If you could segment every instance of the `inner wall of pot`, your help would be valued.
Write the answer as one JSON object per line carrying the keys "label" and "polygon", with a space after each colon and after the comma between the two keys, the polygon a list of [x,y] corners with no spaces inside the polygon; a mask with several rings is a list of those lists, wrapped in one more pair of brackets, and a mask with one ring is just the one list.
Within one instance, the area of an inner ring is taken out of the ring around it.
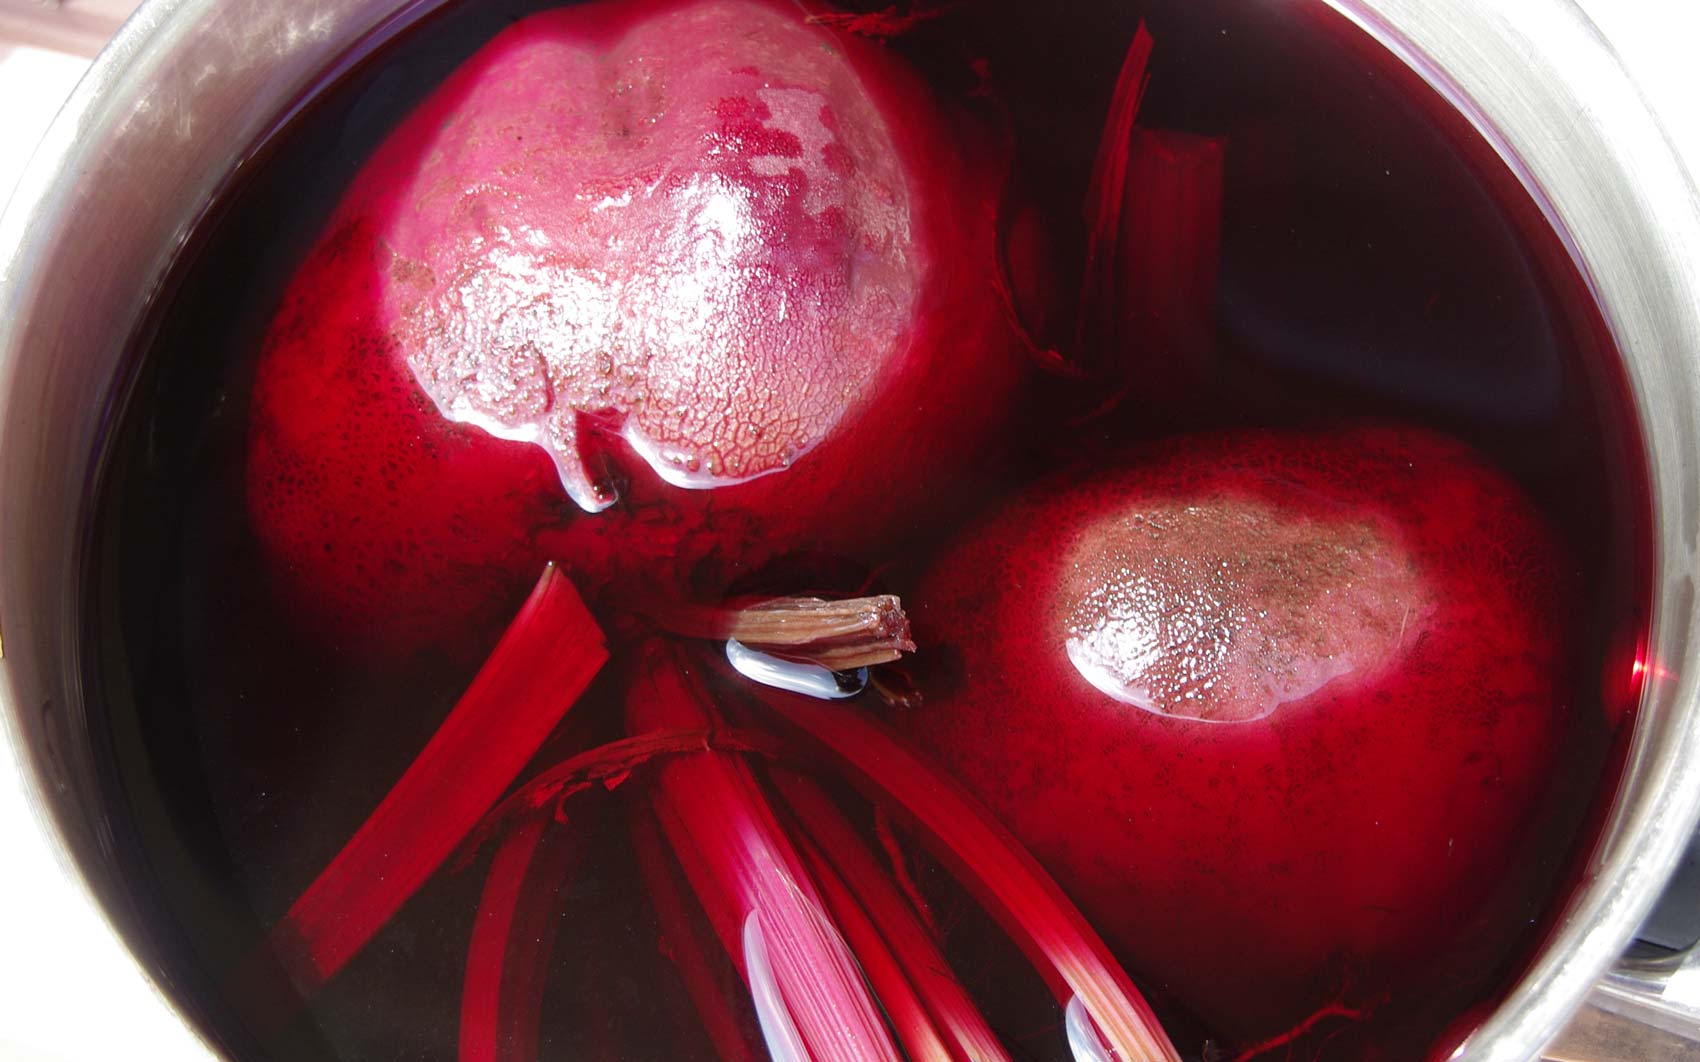
{"label": "inner wall of pot", "polygon": [[[1088,169],[1123,49],[1142,15],[1158,41],[1142,124],[1228,139],[1230,168],[1218,324],[1224,361],[1233,367],[1233,411],[1151,431],[1193,430],[1244,422],[1297,427],[1337,418],[1411,417],[1469,440],[1524,484],[1586,562],[1588,672],[1576,680],[1578,722],[1546,852],[1550,919],[1569,889],[1608,799],[1630,730],[1583,718],[1633,700],[1633,645],[1618,644],[1649,607],[1648,498],[1638,432],[1617,352],[1566,246],[1501,159],[1419,79],[1321,5],[1086,4],[1063,20],[1015,2],[987,4],[970,27],[942,18],[891,44],[940,84],[959,81],[965,44],[997,70],[1025,144],[1023,178],[1040,198],[1062,200]],[[272,1039],[222,993],[230,970],[367,813],[465,683],[453,670],[413,676],[404,714],[346,664],[325,660],[286,630],[230,637],[268,610],[238,503],[246,394],[253,358],[281,287],[312,243],[360,161],[432,85],[529,4],[445,10],[317,93],[215,200],[131,345],[133,388],[104,450],[86,577],[91,727],[122,860],[183,1003],[239,1057],[314,1057],[440,1050],[453,1043],[465,922],[476,902],[476,881],[449,878],[431,886],[315,1012],[312,1025]],[[1541,939],[1533,933],[1504,961],[1508,978]]]}

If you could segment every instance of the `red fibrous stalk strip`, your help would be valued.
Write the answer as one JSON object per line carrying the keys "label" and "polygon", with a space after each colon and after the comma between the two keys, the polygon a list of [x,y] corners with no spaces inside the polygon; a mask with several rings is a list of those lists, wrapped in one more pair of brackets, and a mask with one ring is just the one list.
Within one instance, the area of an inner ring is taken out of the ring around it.
{"label": "red fibrous stalk strip", "polygon": [[1313,1031],[1322,1022],[1332,1019],[1359,1021],[1369,1018],[1372,1009],[1351,1007],[1339,1002],[1333,1002],[1319,1009],[1288,1030],[1259,1042],[1241,1051],[1232,1057],[1232,1062],[1249,1062],[1282,1049],[1288,1049]]}
{"label": "red fibrous stalk strip", "polygon": [[657,611],[656,621],[675,634],[721,641],[736,639],[747,647],[789,659],[806,660],[837,672],[891,662],[916,648],[910,637],[909,622],[899,599],[889,594],[832,601],[810,597],[785,597],[753,603],[743,607],[715,607],[672,605]]}
{"label": "red fibrous stalk strip", "polygon": [[796,844],[817,884],[829,912],[847,942],[907,1057],[912,1062],[952,1062],[955,1058],[910,981],[901,962],[854,895],[825,856],[806,838],[797,838]]}
{"label": "red fibrous stalk strip", "polygon": [[920,758],[882,724],[859,713],[764,688],[752,692],[777,715],[809,738],[827,758],[845,768],[846,777],[906,816],[923,839],[1010,934],[1065,1006],[1077,998],[1118,1059],[1178,1062],[1179,1056],[1146,1002],[1077,909],[1020,843],[960,786]]}
{"label": "red fibrous stalk strip", "polygon": [[657,730],[611,742],[572,756],[538,774],[491,810],[469,840],[463,859],[469,862],[475,851],[506,825],[553,803],[556,817],[562,817],[565,801],[581,792],[612,791],[639,770],[669,756],[710,751],[734,752],[779,757],[782,745],[772,734],[714,726]]}
{"label": "red fibrous stalk strip", "polygon": [[552,824],[547,816],[536,815],[509,832],[495,854],[481,895],[468,952],[460,1021],[459,1062],[533,1062],[538,1056],[538,1037],[546,974],[560,920],[560,899],[577,850],[563,829]]}
{"label": "red fibrous stalk strip", "polygon": [[[901,1058],[844,940],[828,918],[821,896],[747,764],[736,754],[705,752],[670,758],[657,769],[652,799],[656,816],[712,926],[749,985],[771,1053],[780,1058],[800,1057],[805,1062],[863,1062]],[[627,725],[636,730],[713,727],[718,721],[708,695],[677,646],[654,640],[639,650],[638,673],[627,698]]]}
{"label": "red fibrous stalk strip", "polygon": [[1147,80],[1147,69],[1153,46],[1152,36],[1141,23],[1128,50],[1114,90],[1090,180],[1085,207],[1087,239],[1078,324],[1078,358],[1090,368],[1101,370],[1105,367],[1103,345],[1113,340],[1118,248],[1123,234],[1121,216],[1128,189],[1130,140]]}
{"label": "red fibrous stalk strip", "polygon": [[[951,969],[928,928],[852,826],[815,783],[799,773],[782,768],[772,771],[773,782],[789,811],[813,843],[808,850],[823,859],[866,914],[867,925],[877,933],[900,975],[905,976],[951,1052],[947,1057],[986,1062],[1008,1062],[1007,1052]],[[839,919],[882,1000],[891,1009],[887,992],[872,970],[848,918]],[[894,1022],[901,1032],[903,1024],[893,1011]],[[906,1039],[912,1057],[920,1057]],[[832,891],[827,889],[829,902],[834,902]],[[817,871],[817,877],[825,883],[827,878]]]}
{"label": "red fibrous stalk strip", "polygon": [[827,26],[848,33],[883,40],[907,34],[920,24],[943,16],[962,6],[966,0],[951,2],[906,5],[906,9],[900,10],[896,4],[877,11],[864,13],[838,12],[809,15],[806,21],[811,24]]}
{"label": "red fibrous stalk strip", "polygon": [[512,781],[608,660],[603,633],[568,579],[550,565],[468,689],[414,761],[346,845],[294,903],[270,935],[270,943],[283,960],[301,994],[311,994],[337,973],[426,881]]}
{"label": "red fibrous stalk strip", "polygon": [[882,807],[874,809],[874,833],[889,862],[897,883],[930,933],[937,937],[938,925],[930,905],[913,878],[908,861],[908,856],[897,836],[888,811]]}
{"label": "red fibrous stalk strip", "polygon": [[1116,349],[1132,356],[1126,374],[1140,382],[1140,400],[1151,405],[1179,405],[1210,385],[1214,311],[1220,260],[1226,140],[1219,138],[1141,128],[1134,131],[1127,154],[1129,160],[1119,229],[1116,295],[1120,314]]}
{"label": "red fibrous stalk strip", "polygon": [[659,931],[661,949],[677,969],[717,1058],[727,1062],[767,1062],[750,1043],[732,1003],[714,972],[708,944],[691,916],[673,864],[665,850],[654,816],[646,809],[638,809],[631,815],[633,851]]}

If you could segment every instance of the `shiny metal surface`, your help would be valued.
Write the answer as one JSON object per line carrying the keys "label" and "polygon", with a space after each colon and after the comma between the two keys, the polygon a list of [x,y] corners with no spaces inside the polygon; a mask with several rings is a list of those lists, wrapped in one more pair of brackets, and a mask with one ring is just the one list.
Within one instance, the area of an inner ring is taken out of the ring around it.
{"label": "shiny metal surface", "polygon": [[[78,566],[75,534],[94,443],[120,397],[114,388],[125,343],[162,274],[214,192],[318,82],[436,4],[392,0],[150,0],[102,55],[50,133],[0,223],[0,354],[0,703],[5,721],[0,734],[52,820],[54,832],[131,949],[169,992],[143,922],[119,881],[83,735],[72,602]],[[1651,904],[1700,814],[1700,655],[1694,582],[1700,545],[1700,220],[1690,183],[1621,65],[1578,10],[1560,0],[1328,0],[1441,88],[1520,171],[1587,271],[1629,364],[1652,468],[1660,538],[1649,691],[1626,779],[1583,888],[1539,961],[1465,1048],[1468,1058],[1529,1059],[1556,1032],[1620,951]]]}
{"label": "shiny metal surface", "polygon": [[212,197],[271,128],[289,117],[321,80],[436,4],[358,0],[154,0],[134,14],[79,85],[33,157],[0,221],[0,322],[0,632],[5,654],[0,663],[0,736],[53,835],[135,957],[166,993],[173,987],[150,942],[148,927],[118,877],[111,830],[98,799],[83,717],[75,614],[79,515],[86,501],[92,449],[120,397],[114,388],[124,347],[170,262]]}
{"label": "shiny metal surface", "polygon": [[1587,874],[1590,884],[1574,897],[1553,940],[1497,1012],[1467,1043],[1468,1058],[1524,1060],[1552,1037],[1633,935],[1693,832],[1700,805],[1700,678],[1695,582],[1700,566],[1700,433],[1700,224],[1691,182],[1626,72],[1580,9],[1559,0],[1333,0],[1336,7],[1396,52],[1453,102],[1519,172],[1584,268],[1625,357],[1650,459],[1657,538],[1656,596],[1647,666],[1647,693],[1623,785]]}

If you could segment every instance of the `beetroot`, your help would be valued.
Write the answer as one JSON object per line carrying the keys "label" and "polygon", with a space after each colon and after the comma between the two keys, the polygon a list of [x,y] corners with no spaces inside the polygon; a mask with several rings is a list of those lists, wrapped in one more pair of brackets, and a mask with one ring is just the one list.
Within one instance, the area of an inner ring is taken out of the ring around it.
{"label": "beetroot", "polygon": [[[587,594],[608,577],[651,577],[669,591],[702,558],[730,556],[747,566],[785,549],[865,546],[869,537],[899,535],[981,449],[1006,406],[1018,372],[993,284],[993,224],[1004,178],[960,122],[946,121],[921,84],[878,46],[812,24],[805,9],[764,0],[663,0],[581,5],[526,18],[486,45],[396,130],[355,179],[320,245],[295,278],[267,341],[255,387],[248,493],[257,531],[298,613],[342,640],[408,649],[460,628],[469,614],[497,615],[541,556],[578,564]],[[617,505],[594,521],[572,516]]]}
{"label": "beetroot", "polygon": [[1483,947],[1509,913],[1493,906],[1556,757],[1567,656],[1565,567],[1553,537],[1518,489],[1459,444],[1414,429],[1366,427],[1309,435],[1252,432],[1176,440],[1117,461],[1110,471],[1057,477],[960,537],[911,598],[926,706],[903,716],[906,733],[944,762],[1040,858],[1135,971],[1164,986],[1214,1028],[1243,1044],[1323,1016],[1357,1014],[1390,991],[1451,992],[1454,983],[1425,982],[1444,946]]}

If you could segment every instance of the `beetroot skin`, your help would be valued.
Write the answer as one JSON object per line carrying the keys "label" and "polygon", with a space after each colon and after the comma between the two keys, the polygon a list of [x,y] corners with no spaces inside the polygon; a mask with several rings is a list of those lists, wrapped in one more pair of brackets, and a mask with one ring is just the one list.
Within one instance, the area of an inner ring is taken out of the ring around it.
{"label": "beetroot skin", "polygon": [[[1457,976],[1435,972],[1442,946],[1479,947],[1516,913],[1504,909],[1504,882],[1554,764],[1563,710],[1568,592],[1558,546],[1521,492],[1459,444],[1416,430],[1366,427],[1310,436],[1252,432],[1181,440],[1129,455],[1113,471],[1054,479],[958,539],[911,598],[926,705],[904,716],[906,731],[953,770],[1037,854],[1136,972],[1239,1043],[1275,1035],[1331,1002],[1368,1009],[1388,991],[1455,992]],[[1476,953],[1466,977],[1487,976],[1500,942]]]}
{"label": "beetroot skin", "polygon": [[302,616],[353,642],[416,647],[505,601],[545,557],[566,562],[591,594],[610,572],[674,586],[677,558],[733,557],[744,566],[786,549],[863,547],[867,528],[900,535],[980,449],[1007,407],[1020,366],[995,298],[992,225],[1005,180],[961,122],[946,121],[920,82],[877,46],[811,24],[804,7],[761,0],[669,0],[581,5],[528,17],[491,41],[412,114],[359,173],[320,243],[292,282],[263,352],[254,393],[249,500],[258,534]]}

